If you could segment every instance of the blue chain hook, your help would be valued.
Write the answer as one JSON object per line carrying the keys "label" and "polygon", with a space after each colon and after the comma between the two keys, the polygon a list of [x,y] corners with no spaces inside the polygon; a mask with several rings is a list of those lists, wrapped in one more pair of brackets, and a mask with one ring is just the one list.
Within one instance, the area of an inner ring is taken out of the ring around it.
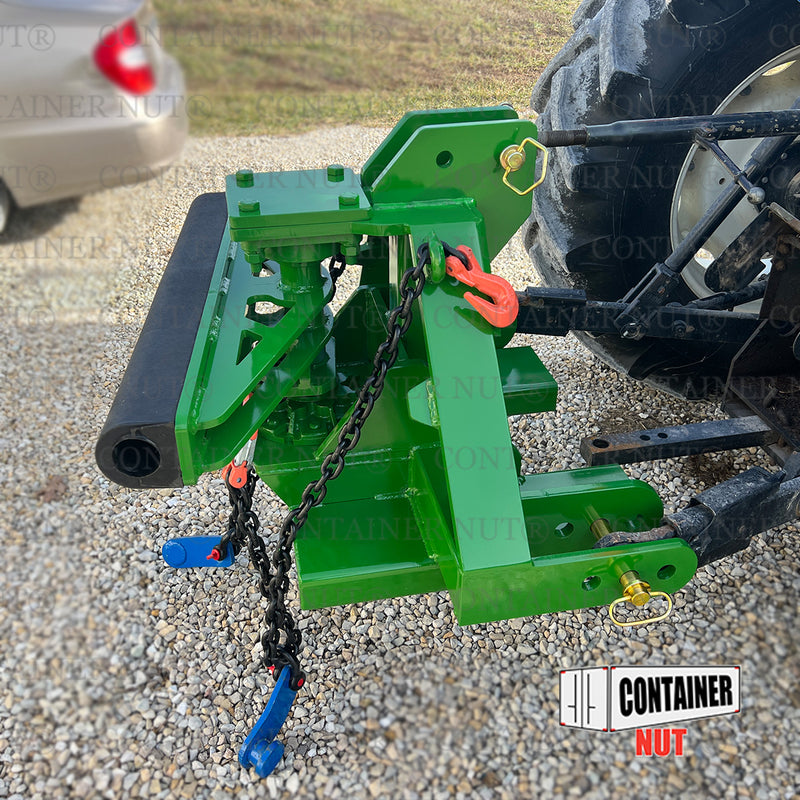
{"label": "blue chain hook", "polygon": [[284,746],[275,739],[288,715],[297,693],[290,685],[292,671],[287,665],[281,671],[266,708],[245,740],[237,755],[241,765],[246,768],[254,768],[257,775],[262,778],[271,774],[283,756]]}

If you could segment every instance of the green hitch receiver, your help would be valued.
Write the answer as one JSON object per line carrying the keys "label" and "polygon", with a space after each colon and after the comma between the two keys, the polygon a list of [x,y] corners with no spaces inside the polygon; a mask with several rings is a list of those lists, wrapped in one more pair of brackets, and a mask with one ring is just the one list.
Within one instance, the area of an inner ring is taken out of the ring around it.
{"label": "green hitch receiver", "polygon": [[[429,275],[385,386],[344,469],[298,535],[295,546],[302,606],[311,608],[447,589],[462,625],[609,603],[621,597],[620,575],[634,572],[655,592],[675,592],[695,574],[697,556],[678,538],[594,550],[593,522],[602,517],[614,531],[646,531],[659,523],[664,509],[655,491],[613,466],[520,476],[519,457],[511,441],[507,416],[554,410],[557,385],[531,348],[507,346],[514,328],[495,329],[463,296],[470,289],[446,274],[444,245],[470,247],[483,271],[530,214],[528,191],[536,181],[536,125],[501,107],[407,113],[366,163],[360,176],[345,167],[260,174],[244,169],[228,177],[225,196],[207,195],[190,213],[97,448],[98,462],[107,476],[124,485],[141,487],[192,484],[205,472],[221,468],[257,433],[253,461],[260,477],[288,504],[295,506],[333,448],[387,330],[387,312],[398,303],[398,281],[423,243],[430,245]],[[334,316],[329,306],[335,288],[324,263],[339,254],[362,268],[360,284]]]}

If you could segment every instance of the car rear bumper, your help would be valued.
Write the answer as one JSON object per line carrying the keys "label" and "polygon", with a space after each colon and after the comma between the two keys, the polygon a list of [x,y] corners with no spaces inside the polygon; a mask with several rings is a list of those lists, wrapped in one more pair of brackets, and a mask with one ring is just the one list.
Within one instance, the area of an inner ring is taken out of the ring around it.
{"label": "car rear bumper", "polygon": [[[165,56],[159,84],[148,96],[134,97],[111,93],[64,99],[59,106],[41,104],[38,116],[35,98],[29,107],[31,119],[28,125],[13,125],[14,131],[0,129],[1,142],[0,174],[20,208],[83,194],[123,184],[127,185],[152,178],[168,167],[181,153],[188,131],[185,88],[181,71],[174,59]],[[41,119],[48,113],[51,119]]]}

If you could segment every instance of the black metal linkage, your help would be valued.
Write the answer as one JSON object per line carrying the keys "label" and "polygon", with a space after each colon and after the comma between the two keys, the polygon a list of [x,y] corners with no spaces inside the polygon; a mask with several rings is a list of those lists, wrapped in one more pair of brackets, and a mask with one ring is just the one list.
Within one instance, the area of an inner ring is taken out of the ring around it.
{"label": "black metal linkage", "polygon": [[590,147],[601,146],[629,146],[653,143],[688,143],[693,141],[698,134],[708,139],[726,140],[771,137],[789,134],[800,135],[800,109],[758,112],[619,121],[612,123],[586,126],[573,130],[544,130],[539,133],[539,142],[547,147],[578,146]]}
{"label": "black metal linkage", "polygon": [[783,439],[795,449],[800,449],[800,380],[794,374],[767,376],[733,376],[730,383],[730,389],[733,395],[753,413],[757,415],[779,433]]}
{"label": "black metal linkage", "polygon": [[579,451],[589,466],[614,463],[623,464],[655,460],[773,444],[779,440],[779,435],[765,422],[756,415],[746,417],[687,424],[612,434],[600,434],[582,439]]}
{"label": "black metal linkage", "polygon": [[645,532],[611,532],[596,542],[595,548],[614,547],[621,544],[656,541],[678,536],[687,542],[698,556],[699,567],[746,548],[755,534],[797,519],[800,496],[800,478],[793,477],[794,471],[771,473],[759,467],[754,467],[695,496],[686,508],[666,517],[662,526]]}
{"label": "black metal linkage", "polygon": [[765,271],[765,266],[761,259],[765,252],[774,252],[777,235],[786,228],[786,221],[774,210],[779,207],[773,203],[758,214],[725,249],[706,270],[704,277],[705,284],[712,290],[718,292],[738,291],[745,288],[761,273]]}
{"label": "black metal linkage", "polygon": [[[584,331],[597,334],[617,334],[616,319],[626,305],[621,302],[589,301],[583,290],[530,287],[517,294],[519,302],[517,333],[564,336],[571,330]],[[690,306],[665,306],[650,309],[644,321],[648,337],[689,341],[745,343],[762,321],[757,314],[726,311]],[[783,324],[774,327],[769,325],[762,335],[783,333]]]}
{"label": "black metal linkage", "polygon": [[[774,443],[761,445],[762,449],[767,453],[773,462],[782,468],[792,456],[796,460],[800,459],[800,453],[796,452],[795,447],[781,437]],[[754,411],[731,393],[721,405],[721,410],[732,417],[753,417]],[[764,423],[774,430],[774,425],[769,420],[758,414]],[[789,477],[796,477],[797,473],[792,473]],[[775,431],[780,437],[780,431]]]}
{"label": "black metal linkage", "polygon": [[[663,262],[655,264],[627,294],[623,299],[626,306],[616,319],[616,326],[621,336],[635,341],[650,335],[643,323],[652,308],[666,305],[680,280],[680,274],[686,265],[691,262],[698,250],[733,210],[746,193],[743,181],[729,183],[694,227]],[[776,134],[775,138],[765,138],[757,145],[748,161],[742,169],[732,167],[751,184],[755,184],[775,162],[795,142],[797,125],[790,135]],[[793,105],[793,111],[800,114],[800,99]],[[650,120],[645,122],[670,123],[672,120]]]}
{"label": "black metal linkage", "polygon": [[764,190],[754,186],[748,179],[743,172],[714,139],[709,137],[703,133],[695,135],[695,142],[703,149],[709,151],[748,195],[752,202],[756,205],[763,203],[765,196]]}

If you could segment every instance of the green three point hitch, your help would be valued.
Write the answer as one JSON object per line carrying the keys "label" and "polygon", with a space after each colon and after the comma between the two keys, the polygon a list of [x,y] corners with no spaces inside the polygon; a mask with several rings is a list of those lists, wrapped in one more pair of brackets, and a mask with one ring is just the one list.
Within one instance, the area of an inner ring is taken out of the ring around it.
{"label": "green three point hitch", "polygon": [[[616,603],[624,598],[636,606],[686,585],[698,566],[697,552],[679,535],[658,535],[664,509],[655,491],[612,464],[562,472],[521,474],[521,457],[511,441],[508,416],[554,410],[557,386],[531,347],[509,347],[517,323],[517,294],[489,270],[491,261],[531,213],[530,189],[537,183],[537,129],[504,107],[409,113],[399,122],[358,174],[335,163],[326,169],[257,174],[244,169],[228,177],[225,194],[203,195],[193,205],[98,443],[98,465],[116,483],[137,488],[181,486],[223,466],[234,508],[226,535],[180,538],[164,545],[164,558],[175,567],[231,566],[239,549],[248,548],[268,600],[265,652],[278,682],[270,703],[240,752],[241,763],[267,775],[281,758],[282,748],[274,739],[304,678],[298,664],[299,636],[282,602],[294,550],[302,606],[308,609],[447,589],[461,625]],[[268,559],[250,506],[256,473],[293,510],[283,525],[277,555]],[[329,307],[344,263],[361,266],[360,283],[335,315]]]}

